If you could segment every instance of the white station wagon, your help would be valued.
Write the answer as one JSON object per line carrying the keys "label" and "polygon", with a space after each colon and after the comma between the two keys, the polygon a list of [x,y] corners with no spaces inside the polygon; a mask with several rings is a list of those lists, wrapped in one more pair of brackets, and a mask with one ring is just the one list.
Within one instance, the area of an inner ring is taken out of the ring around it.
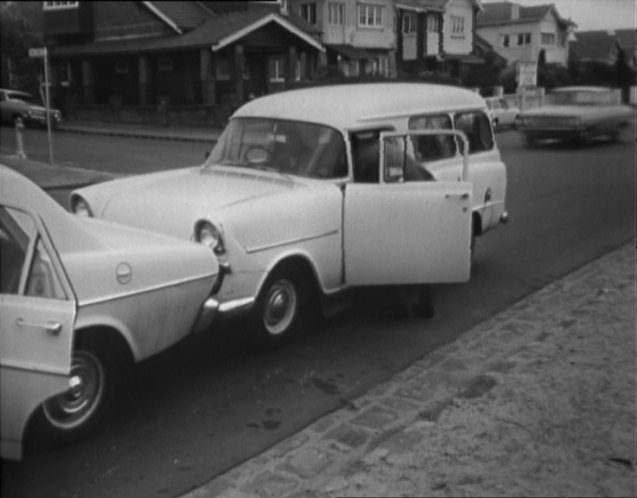
{"label": "white station wagon", "polygon": [[2,458],[22,459],[22,442],[28,426],[50,442],[65,442],[83,435],[95,426],[105,412],[121,374],[132,361],[140,361],[168,348],[194,329],[209,327],[218,306],[212,294],[218,284],[218,261],[207,249],[197,244],[100,220],[82,219],[70,214],[27,178],[0,164],[0,418]]}
{"label": "white station wagon", "polygon": [[238,108],[204,165],[116,180],[76,190],[70,196],[71,209],[79,215],[94,216],[201,242],[215,252],[226,275],[218,295],[220,314],[250,310],[261,338],[275,344],[299,329],[303,317],[328,297],[353,286],[461,282],[469,280],[473,239],[505,221],[506,170],[496,145],[485,101],[475,92],[453,87],[413,83],[370,83],[298,89],[258,98]]}

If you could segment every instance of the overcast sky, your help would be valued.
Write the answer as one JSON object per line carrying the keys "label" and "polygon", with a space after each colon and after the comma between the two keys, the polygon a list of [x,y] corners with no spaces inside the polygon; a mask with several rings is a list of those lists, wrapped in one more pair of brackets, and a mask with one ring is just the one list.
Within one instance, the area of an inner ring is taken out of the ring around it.
{"label": "overcast sky", "polygon": [[[563,18],[569,18],[577,24],[576,31],[583,31],[609,29],[636,29],[637,17],[635,0],[510,0],[511,2],[526,6],[553,4]],[[481,0],[484,5],[499,0]]]}

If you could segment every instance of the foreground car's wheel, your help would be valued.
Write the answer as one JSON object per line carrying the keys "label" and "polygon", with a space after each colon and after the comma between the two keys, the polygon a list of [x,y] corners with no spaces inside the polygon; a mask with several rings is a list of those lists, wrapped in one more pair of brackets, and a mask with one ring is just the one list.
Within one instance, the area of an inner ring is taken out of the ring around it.
{"label": "foreground car's wheel", "polygon": [[38,431],[48,442],[58,444],[72,441],[84,435],[95,427],[102,417],[111,399],[114,388],[114,380],[111,375],[112,369],[107,356],[93,349],[87,348],[74,351],[72,358],[71,372],[69,378],[69,389],[65,392],[48,399],[43,403],[38,419]]}
{"label": "foreground car's wheel", "polygon": [[308,301],[309,295],[307,286],[303,279],[303,274],[296,266],[286,266],[274,271],[265,282],[257,302],[255,332],[258,346],[275,346],[285,343],[300,332],[307,316]]}

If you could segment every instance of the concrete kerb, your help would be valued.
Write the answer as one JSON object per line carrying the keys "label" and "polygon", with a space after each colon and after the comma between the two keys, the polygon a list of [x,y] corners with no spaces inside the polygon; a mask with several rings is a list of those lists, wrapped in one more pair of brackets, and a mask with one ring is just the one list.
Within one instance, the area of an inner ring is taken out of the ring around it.
{"label": "concrete kerb", "polygon": [[201,142],[214,144],[217,140],[222,130],[215,129],[183,128],[161,128],[129,125],[128,127],[120,125],[100,124],[92,124],[72,123],[58,125],[57,131],[75,133],[137,138],[164,140],[173,140],[182,141]]}
{"label": "concrete kerb", "polygon": [[479,396],[489,390],[510,367],[507,360],[531,344],[540,341],[569,326],[569,313],[606,292],[612,272],[608,270],[618,261],[623,263],[628,257],[634,263],[634,242],[610,253],[525,298],[501,313],[473,328],[457,340],[420,359],[388,381],[374,388],[342,408],[316,421],[298,433],[277,444],[259,456],[247,461],[181,498],[261,496],[294,496],[308,490],[324,489],[338,480],[343,467],[382,459],[387,450],[381,445],[395,436],[408,438],[410,433],[434,424],[441,412],[461,399]]}

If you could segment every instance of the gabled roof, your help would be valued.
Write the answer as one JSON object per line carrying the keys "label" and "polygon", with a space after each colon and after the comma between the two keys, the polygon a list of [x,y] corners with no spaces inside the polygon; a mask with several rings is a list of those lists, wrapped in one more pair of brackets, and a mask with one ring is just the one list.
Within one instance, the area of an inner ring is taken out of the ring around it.
{"label": "gabled roof", "polygon": [[155,8],[158,13],[169,20],[181,30],[188,30],[197,26],[207,19],[214,16],[215,14],[201,5],[198,1],[156,1],[154,2],[143,2]]}
{"label": "gabled roof", "polygon": [[634,51],[636,47],[637,37],[637,31],[634,29],[616,29],[615,34],[619,44],[622,49],[627,50]]}
{"label": "gabled roof", "polygon": [[[558,23],[564,27],[575,26],[574,22],[561,16],[553,4],[546,4],[537,6],[527,7],[519,5],[513,2],[497,2],[484,5],[484,10],[477,18],[477,27],[488,26],[538,22],[542,20],[551,12],[555,15]],[[517,7],[519,14],[515,20],[513,17],[513,13]]]}
{"label": "gabled roof", "polygon": [[617,38],[613,33],[606,30],[597,30],[593,31],[575,32],[575,40],[569,44],[570,56],[581,61],[592,61],[609,62],[612,58],[614,48],[617,42]]}
{"label": "gabled roof", "polygon": [[267,11],[243,11],[209,18],[191,31],[182,35],[160,36],[130,39],[123,39],[73,45],[61,45],[51,47],[51,55],[56,56],[98,55],[132,53],[180,50],[194,48],[210,47],[214,50],[219,50],[252,32],[270,23],[275,23],[315,48],[322,51],[325,47],[313,37],[297,27],[283,16]]}

